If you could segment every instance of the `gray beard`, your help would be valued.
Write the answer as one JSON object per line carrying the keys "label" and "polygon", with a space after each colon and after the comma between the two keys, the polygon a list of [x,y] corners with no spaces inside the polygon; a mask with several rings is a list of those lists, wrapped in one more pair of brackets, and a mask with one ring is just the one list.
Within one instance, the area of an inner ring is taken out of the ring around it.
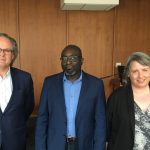
{"label": "gray beard", "polygon": [[72,76],[76,74],[75,70],[74,72],[71,73],[65,72],[66,77],[67,76]]}

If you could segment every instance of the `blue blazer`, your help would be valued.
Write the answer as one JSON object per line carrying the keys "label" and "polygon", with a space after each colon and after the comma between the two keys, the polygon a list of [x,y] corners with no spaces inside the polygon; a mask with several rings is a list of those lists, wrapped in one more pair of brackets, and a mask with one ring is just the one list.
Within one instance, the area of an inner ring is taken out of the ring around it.
{"label": "blue blazer", "polygon": [[[82,83],[77,109],[75,122],[76,128],[77,143],[76,144],[77,150],[105,150],[106,131],[105,104],[105,97],[103,84],[102,80],[83,72]],[[45,79],[41,95],[38,114],[36,130],[35,144],[36,150],[65,150],[66,137],[67,129],[67,122],[65,102],[64,96],[63,81],[63,72],[49,77]]]}
{"label": "blue blazer", "polygon": [[2,114],[1,108],[0,111],[0,148],[2,145],[3,150],[26,150],[26,122],[30,114],[32,113],[34,105],[34,99],[33,84],[32,79],[30,74],[15,68],[11,67],[10,71],[11,73],[13,88],[12,94],[9,102],[6,108]]}

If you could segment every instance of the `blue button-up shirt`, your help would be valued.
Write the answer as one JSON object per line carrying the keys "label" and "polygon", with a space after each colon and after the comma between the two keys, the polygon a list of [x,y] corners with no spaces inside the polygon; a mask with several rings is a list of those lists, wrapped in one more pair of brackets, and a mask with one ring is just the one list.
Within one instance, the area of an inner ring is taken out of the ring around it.
{"label": "blue button-up shirt", "polygon": [[77,108],[77,107],[80,93],[82,81],[82,72],[78,80],[76,80],[72,82],[72,81],[67,80],[66,76],[64,74],[64,81],[63,79],[64,87],[64,91],[65,101],[67,117],[67,137],[76,137],[75,126],[75,119]]}

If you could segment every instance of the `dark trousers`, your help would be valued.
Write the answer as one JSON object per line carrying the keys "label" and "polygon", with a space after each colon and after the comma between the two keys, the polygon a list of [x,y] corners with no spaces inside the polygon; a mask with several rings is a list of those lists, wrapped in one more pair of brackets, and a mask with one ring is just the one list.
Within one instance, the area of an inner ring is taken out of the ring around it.
{"label": "dark trousers", "polygon": [[75,148],[77,140],[75,137],[69,137],[71,138],[66,138],[66,145],[65,150],[75,150],[77,148]]}
{"label": "dark trousers", "polygon": [[66,142],[66,146],[65,150],[75,150],[75,143],[70,143]]}

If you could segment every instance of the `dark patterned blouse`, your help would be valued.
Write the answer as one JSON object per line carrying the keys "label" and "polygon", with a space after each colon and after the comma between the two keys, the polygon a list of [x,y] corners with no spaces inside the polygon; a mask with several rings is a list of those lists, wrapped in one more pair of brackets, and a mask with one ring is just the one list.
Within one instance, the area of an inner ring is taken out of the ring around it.
{"label": "dark patterned blouse", "polygon": [[135,135],[134,146],[133,150],[150,150],[150,105],[147,110],[148,111],[143,112],[140,108],[136,103],[134,103],[135,111]]}

